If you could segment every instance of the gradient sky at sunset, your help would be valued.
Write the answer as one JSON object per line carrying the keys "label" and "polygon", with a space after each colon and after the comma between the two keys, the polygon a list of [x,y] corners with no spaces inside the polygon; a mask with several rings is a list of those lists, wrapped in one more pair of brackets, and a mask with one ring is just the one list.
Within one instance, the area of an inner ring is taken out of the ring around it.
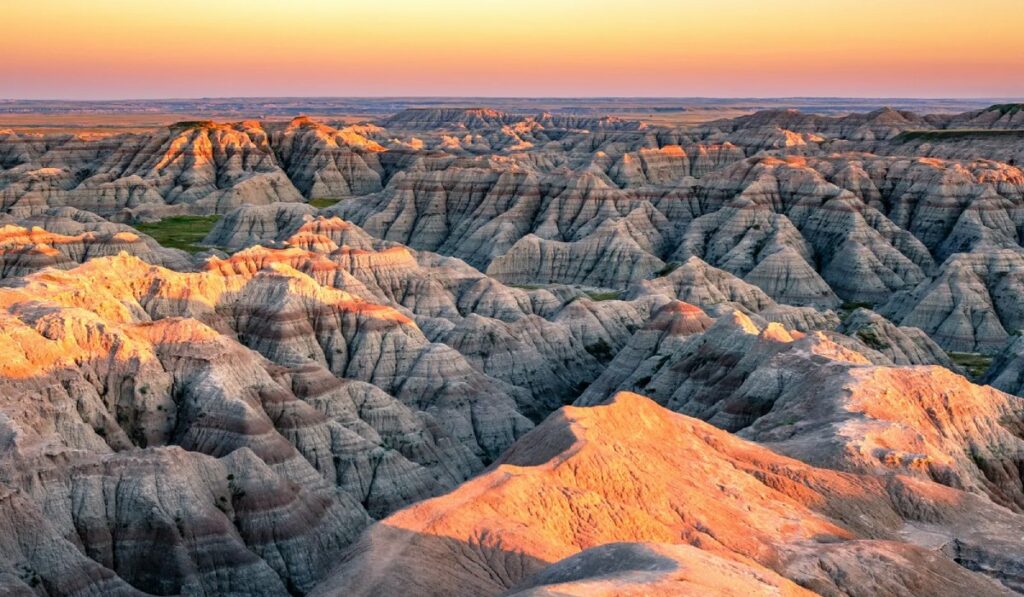
{"label": "gradient sky at sunset", "polygon": [[433,95],[534,96],[807,96],[1024,97],[1024,8],[1019,0],[657,0],[630,2],[622,0],[301,0],[286,1],[228,0],[1,0],[0,15],[5,24],[0,41],[0,97],[86,99],[221,96],[313,96]]}

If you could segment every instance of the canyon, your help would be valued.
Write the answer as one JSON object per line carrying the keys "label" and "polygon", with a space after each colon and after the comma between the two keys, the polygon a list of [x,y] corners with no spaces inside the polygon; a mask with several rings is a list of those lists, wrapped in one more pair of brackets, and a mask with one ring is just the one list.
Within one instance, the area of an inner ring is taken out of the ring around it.
{"label": "canyon", "polygon": [[651,122],[614,111],[443,105],[392,110],[344,122],[310,117],[185,121],[132,132],[0,130],[0,593],[15,595],[964,595],[1024,594],[1024,155],[1024,104],[999,104],[960,112],[767,110],[685,124]]}

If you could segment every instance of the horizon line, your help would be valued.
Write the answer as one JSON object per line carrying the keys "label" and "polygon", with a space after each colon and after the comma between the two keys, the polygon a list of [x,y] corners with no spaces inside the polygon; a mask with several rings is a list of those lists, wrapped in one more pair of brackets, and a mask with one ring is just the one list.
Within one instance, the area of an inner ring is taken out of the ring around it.
{"label": "horizon line", "polygon": [[599,99],[622,100],[827,100],[892,100],[941,101],[945,100],[964,101],[1001,101],[1024,102],[1024,96],[1000,96],[996,95],[962,96],[952,95],[948,96],[822,95],[763,95],[718,96],[704,95],[687,96],[665,95],[645,95],[631,96],[621,95],[534,95],[530,96],[500,95],[226,95],[220,96],[166,97],[61,98],[57,97],[41,97],[25,98],[9,97],[0,99],[3,103],[26,102],[64,102],[75,103],[133,101],[137,102],[154,101],[243,100],[274,99],[337,99],[360,100],[449,100],[472,99],[511,100],[595,100]]}

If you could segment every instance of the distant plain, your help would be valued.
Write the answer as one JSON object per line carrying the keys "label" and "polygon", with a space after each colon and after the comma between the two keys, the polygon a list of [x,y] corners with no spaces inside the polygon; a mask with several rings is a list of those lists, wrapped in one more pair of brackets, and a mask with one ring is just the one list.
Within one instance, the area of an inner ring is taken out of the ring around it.
{"label": "distant plain", "polygon": [[252,119],[269,121],[290,119],[299,115],[311,116],[326,123],[343,125],[372,120],[410,107],[489,107],[513,113],[547,112],[593,116],[609,115],[664,126],[690,126],[714,120],[732,118],[766,109],[791,108],[828,115],[841,115],[887,107],[924,113],[951,113],[983,108],[999,102],[1000,98],[942,99],[886,98],[487,98],[298,98],[213,98],[150,100],[69,101],[47,100],[0,100],[0,129],[40,133],[68,132],[97,134],[147,131],[181,121],[206,119],[224,122]]}

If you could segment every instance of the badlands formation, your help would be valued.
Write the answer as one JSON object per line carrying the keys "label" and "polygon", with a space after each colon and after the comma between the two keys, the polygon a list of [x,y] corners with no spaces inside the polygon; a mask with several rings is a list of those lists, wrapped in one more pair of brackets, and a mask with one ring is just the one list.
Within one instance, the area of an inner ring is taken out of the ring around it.
{"label": "badlands formation", "polygon": [[[1024,106],[999,105],[959,115],[925,115],[890,109],[830,117],[779,109],[677,129],[620,118],[473,109],[412,109],[341,129],[314,120],[181,123],[148,133],[39,135],[0,130],[0,593],[15,595],[1010,595],[1024,592],[1024,144]],[[164,245],[144,232],[196,216],[219,217],[194,253]]]}

